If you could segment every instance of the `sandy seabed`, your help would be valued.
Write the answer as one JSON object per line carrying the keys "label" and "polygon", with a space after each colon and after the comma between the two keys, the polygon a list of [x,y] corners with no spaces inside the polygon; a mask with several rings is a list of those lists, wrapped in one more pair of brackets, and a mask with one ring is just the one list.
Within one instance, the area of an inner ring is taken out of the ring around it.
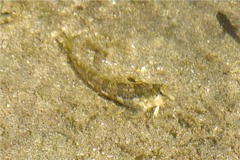
{"label": "sandy seabed", "polygon": [[[149,2],[95,1],[49,1],[33,2],[0,1],[0,22],[0,159],[100,159],[134,159],[138,160],[147,159],[240,159],[240,55],[240,45],[231,36],[222,34],[223,30],[216,17],[218,11],[224,12],[234,26],[240,25],[240,2],[171,2],[153,1]],[[74,46],[74,51],[83,61],[96,68],[102,74],[109,76],[135,77],[140,80],[148,82],[162,83],[168,86],[171,94],[175,97],[174,101],[167,100],[165,105],[161,107],[158,116],[154,119],[152,110],[134,118],[130,117],[125,108],[102,97],[86,86],[71,68],[66,57],[56,40],[62,32],[76,36]],[[82,44],[90,42],[99,46],[110,53],[105,60],[96,65],[93,60],[95,52]]]}

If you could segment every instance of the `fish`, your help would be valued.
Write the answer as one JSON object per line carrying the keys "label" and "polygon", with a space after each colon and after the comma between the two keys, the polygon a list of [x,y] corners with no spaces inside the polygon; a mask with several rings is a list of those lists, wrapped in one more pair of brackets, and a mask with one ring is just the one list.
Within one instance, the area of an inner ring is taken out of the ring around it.
{"label": "fish", "polygon": [[[167,86],[163,84],[159,83],[152,83],[140,81],[136,81],[134,78],[130,77],[127,78],[119,76],[120,77],[113,77],[102,74],[89,64],[83,63],[77,54],[72,52],[73,45],[72,38],[64,34],[61,40],[58,41],[66,51],[69,63],[78,76],[85,84],[99,95],[119,104],[125,106],[125,108],[134,112],[138,112],[140,110],[146,111],[152,108],[156,107],[154,112],[154,116],[157,116],[159,108],[164,106],[165,102],[165,97],[170,98],[168,99],[174,100],[174,97],[170,93]],[[101,49],[100,45],[97,49],[93,47],[93,50],[99,51]]]}
{"label": "fish", "polygon": [[236,42],[240,44],[240,38],[237,33],[237,28],[233,26],[231,22],[224,13],[223,13],[219,11],[218,12],[216,16],[217,19],[220,25],[223,29],[223,32],[226,33],[232,37]]}

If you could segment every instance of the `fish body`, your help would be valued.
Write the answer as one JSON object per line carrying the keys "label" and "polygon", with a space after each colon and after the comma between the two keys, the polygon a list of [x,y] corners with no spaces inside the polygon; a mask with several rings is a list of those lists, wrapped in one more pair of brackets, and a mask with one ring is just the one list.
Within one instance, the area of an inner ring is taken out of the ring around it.
{"label": "fish body", "polygon": [[[82,62],[78,56],[73,53],[68,53],[68,57],[69,61],[70,62],[72,67],[77,73],[81,80],[88,86],[101,96],[106,97],[106,98],[123,105],[127,108],[131,110],[139,110],[141,106],[143,110],[147,110],[156,106],[152,105],[151,107],[150,103],[145,100],[151,97],[156,97],[163,96],[164,92],[163,87],[164,89],[164,85],[156,83],[138,82],[134,82],[128,81],[120,77],[111,77],[104,75],[100,74],[99,72],[89,65],[86,64]],[[149,104],[144,106],[144,105],[142,101],[143,100]],[[140,105],[143,104],[143,106]]]}
{"label": "fish body", "polygon": [[[152,83],[137,81],[131,79],[120,77],[112,77],[104,75],[97,71],[95,68],[88,64],[83,62],[80,57],[78,57],[72,50],[73,46],[73,42],[72,37],[70,37],[65,34],[64,33],[58,41],[65,50],[68,58],[69,63],[80,79],[90,88],[95,91],[99,95],[118,103],[133,111],[141,110],[145,111],[155,107],[154,116],[156,116],[160,106],[161,108],[164,104],[164,96],[174,101],[174,97],[170,94],[166,85],[156,83]],[[97,49],[93,47],[93,50],[100,51],[102,50],[100,46]]]}
{"label": "fish body", "polygon": [[221,12],[218,12],[216,16],[216,18],[217,18],[220,25],[223,29],[224,33],[226,33],[231,36],[234,40],[240,44],[240,38],[237,34],[237,28],[233,26],[229,19],[228,19],[226,15]]}

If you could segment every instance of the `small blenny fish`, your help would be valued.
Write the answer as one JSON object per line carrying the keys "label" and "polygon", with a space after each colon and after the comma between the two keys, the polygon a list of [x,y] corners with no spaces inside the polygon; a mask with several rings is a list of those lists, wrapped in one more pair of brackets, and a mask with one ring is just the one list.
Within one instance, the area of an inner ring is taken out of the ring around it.
{"label": "small blenny fish", "polygon": [[[133,111],[141,110],[146,111],[155,107],[154,114],[155,118],[157,115],[160,107],[163,107],[165,103],[165,97],[170,98],[168,99],[174,100],[174,97],[170,94],[166,85],[155,83],[150,83],[139,81],[132,80],[132,78],[116,77],[111,77],[101,74],[95,69],[90,65],[83,63],[77,55],[73,53],[73,38],[63,34],[62,39],[58,41],[66,51],[67,53],[69,63],[84,83],[101,96],[118,103]],[[99,46],[97,50],[102,50]]]}
{"label": "small blenny fish", "polygon": [[233,26],[229,19],[228,19],[226,15],[219,11],[216,16],[216,18],[217,18],[220,25],[223,29],[224,33],[226,33],[230,35],[234,40],[240,44],[240,38],[237,34],[237,28]]}

